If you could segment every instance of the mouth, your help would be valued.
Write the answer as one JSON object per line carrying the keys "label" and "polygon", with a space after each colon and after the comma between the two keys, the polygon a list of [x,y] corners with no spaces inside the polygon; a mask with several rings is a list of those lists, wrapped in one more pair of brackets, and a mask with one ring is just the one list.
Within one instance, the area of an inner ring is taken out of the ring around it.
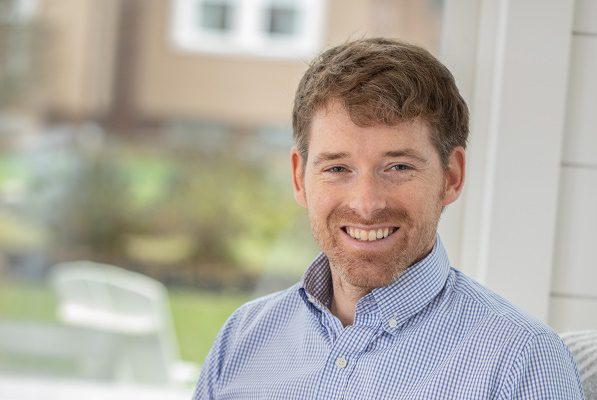
{"label": "mouth", "polygon": [[385,227],[381,227],[373,229],[363,229],[355,227],[349,226],[345,226],[341,228],[347,235],[356,240],[366,242],[370,242],[377,241],[385,239],[393,234],[398,231],[399,227],[389,226]]}

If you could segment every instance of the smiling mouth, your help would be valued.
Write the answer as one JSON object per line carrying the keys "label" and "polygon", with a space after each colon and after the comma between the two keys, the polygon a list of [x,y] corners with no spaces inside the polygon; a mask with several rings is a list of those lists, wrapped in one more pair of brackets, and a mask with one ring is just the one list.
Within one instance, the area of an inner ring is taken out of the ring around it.
{"label": "smiling mouth", "polygon": [[346,226],[341,229],[354,239],[361,241],[373,241],[382,240],[386,238],[396,232],[400,228],[396,227],[389,227],[367,230]]}

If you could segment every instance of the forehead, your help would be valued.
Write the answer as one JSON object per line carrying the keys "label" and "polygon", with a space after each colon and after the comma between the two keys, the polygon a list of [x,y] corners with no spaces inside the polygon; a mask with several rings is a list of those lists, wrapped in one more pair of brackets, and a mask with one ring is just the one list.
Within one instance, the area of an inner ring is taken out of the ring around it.
{"label": "forehead", "polygon": [[401,121],[393,125],[386,125],[382,124],[369,126],[362,126],[355,124],[342,104],[338,102],[331,102],[317,111],[312,118],[309,145],[309,153],[321,151],[341,151],[361,153],[376,151],[398,150],[403,147],[416,149],[423,153],[436,152],[431,142],[430,129],[429,124],[421,118],[405,121]]}

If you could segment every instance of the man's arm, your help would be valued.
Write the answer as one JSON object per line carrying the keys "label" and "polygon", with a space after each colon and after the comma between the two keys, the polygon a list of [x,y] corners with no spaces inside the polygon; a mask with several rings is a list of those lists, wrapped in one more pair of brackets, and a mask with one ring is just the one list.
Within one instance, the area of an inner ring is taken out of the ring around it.
{"label": "man's arm", "polygon": [[526,399],[533,400],[547,399],[554,400],[571,400],[584,399],[581,383],[574,359],[566,346],[556,334],[549,334],[545,333],[537,336],[530,340],[519,355],[499,395],[500,400]]}
{"label": "man's arm", "polygon": [[193,395],[193,400],[212,400],[216,399],[216,391],[220,368],[221,366],[221,356],[222,340],[221,340],[224,328],[217,337],[201,368],[201,371],[199,379]]}
{"label": "man's arm", "polygon": [[214,342],[204,362],[201,367],[201,371],[199,379],[193,395],[193,400],[213,400],[217,399],[217,392],[220,379],[230,348],[233,346],[235,336],[238,328],[239,322],[243,314],[244,307],[241,307],[232,314],[221,329]]}

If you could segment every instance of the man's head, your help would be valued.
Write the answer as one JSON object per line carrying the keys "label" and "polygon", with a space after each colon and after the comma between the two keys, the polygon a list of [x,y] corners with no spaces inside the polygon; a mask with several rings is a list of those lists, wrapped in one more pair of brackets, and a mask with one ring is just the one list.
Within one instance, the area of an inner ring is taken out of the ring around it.
{"label": "man's head", "polygon": [[428,123],[432,133],[431,140],[445,166],[451,151],[458,146],[465,148],[468,135],[468,109],[457,88],[452,73],[426,50],[416,46],[383,38],[372,38],[359,40],[337,46],[324,52],[312,62],[299,84],[295,98],[293,112],[293,136],[298,150],[303,159],[307,159],[312,118],[316,112],[332,101],[338,101],[344,106],[354,123],[360,126],[393,125],[401,121],[409,121],[419,117]]}
{"label": "man's head", "polygon": [[291,154],[295,199],[307,209],[315,239],[329,259],[334,283],[366,291],[389,284],[411,265],[425,256],[433,247],[437,226],[442,208],[456,200],[463,187],[465,160],[464,148],[468,131],[466,105],[459,95],[450,72],[427,52],[417,47],[382,39],[368,39],[342,45],[323,53],[308,70],[301,82],[296,96],[293,121],[296,145]]}

